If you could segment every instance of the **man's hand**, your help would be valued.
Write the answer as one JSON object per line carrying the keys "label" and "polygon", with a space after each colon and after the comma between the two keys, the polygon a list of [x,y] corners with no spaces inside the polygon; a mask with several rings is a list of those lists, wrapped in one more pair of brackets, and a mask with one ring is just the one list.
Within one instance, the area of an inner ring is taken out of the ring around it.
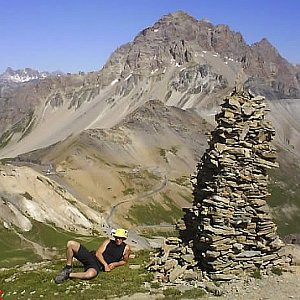
{"label": "man's hand", "polygon": [[113,269],[109,266],[111,265],[105,264],[104,267],[105,268],[105,272],[109,272]]}
{"label": "man's hand", "polygon": [[115,263],[111,263],[107,266],[111,269],[109,270],[113,270],[116,266]]}

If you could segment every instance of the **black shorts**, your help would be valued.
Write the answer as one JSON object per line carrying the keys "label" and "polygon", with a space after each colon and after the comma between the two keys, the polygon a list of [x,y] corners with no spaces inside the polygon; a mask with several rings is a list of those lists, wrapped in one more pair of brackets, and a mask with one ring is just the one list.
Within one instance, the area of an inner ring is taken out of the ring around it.
{"label": "black shorts", "polygon": [[94,268],[97,272],[97,274],[102,271],[104,270],[104,268],[97,258],[94,253],[90,252],[85,246],[81,245],[80,246],[79,251],[73,256],[82,263],[84,267],[84,271],[86,271],[90,268]]}

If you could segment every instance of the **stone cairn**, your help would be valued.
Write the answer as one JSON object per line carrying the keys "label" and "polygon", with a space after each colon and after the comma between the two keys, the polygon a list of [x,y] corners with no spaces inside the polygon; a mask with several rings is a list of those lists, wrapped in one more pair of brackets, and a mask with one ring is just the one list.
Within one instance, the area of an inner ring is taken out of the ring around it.
{"label": "stone cairn", "polygon": [[282,248],[283,244],[276,232],[277,228],[271,218],[266,200],[268,195],[267,184],[268,179],[267,169],[278,167],[275,148],[270,144],[276,132],[265,118],[266,107],[263,96],[255,96],[248,92],[235,88],[230,96],[226,97],[221,105],[221,110],[215,117],[217,124],[216,128],[212,131],[209,141],[209,146],[197,166],[197,173],[194,184],[194,199],[192,208],[184,208],[185,214],[180,228],[180,239],[172,238],[166,239],[162,248],[149,265],[149,270],[156,271],[156,276],[160,281],[173,282],[180,280],[196,280],[207,278],[214,280],[231,280],[253,272],[257,270],[262,273],[266,273],[274,268],[285,268],[290,262],[290,258],[286,256]]}

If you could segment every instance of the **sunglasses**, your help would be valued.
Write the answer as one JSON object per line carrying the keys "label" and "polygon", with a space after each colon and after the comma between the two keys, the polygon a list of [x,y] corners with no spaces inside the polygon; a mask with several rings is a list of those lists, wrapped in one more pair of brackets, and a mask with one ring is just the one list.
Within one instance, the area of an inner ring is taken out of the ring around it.
{"label": "sunglasses", "polygon": [[119,239],[124,240],[126,239],[123,237],[119,237],[115,236],[115,239]]}

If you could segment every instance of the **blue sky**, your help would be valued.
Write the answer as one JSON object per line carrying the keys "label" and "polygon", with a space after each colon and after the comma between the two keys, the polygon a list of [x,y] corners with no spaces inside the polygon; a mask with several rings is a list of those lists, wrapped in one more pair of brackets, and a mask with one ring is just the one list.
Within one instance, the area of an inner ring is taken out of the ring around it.
{"label": "blue sky", "polygon": [[211,21],[214,25],[221,24],[227,24],[232,30],[241,32],[247,43],[251,44],[260,40],[265,37],[276,47],[280,54],[290,62],[300,64],[300,0],[294,0],[184,0],[89,0],[0,0],[0,74],[9,66],[15,69],[29,67],[43,71],[49,71],[60,70],[66,72],[90,71],[99,70],[116,48],[132,40],[143,29],[154,24],[159,18],[171,12],[182,10],[199,20],[205,18]]}

